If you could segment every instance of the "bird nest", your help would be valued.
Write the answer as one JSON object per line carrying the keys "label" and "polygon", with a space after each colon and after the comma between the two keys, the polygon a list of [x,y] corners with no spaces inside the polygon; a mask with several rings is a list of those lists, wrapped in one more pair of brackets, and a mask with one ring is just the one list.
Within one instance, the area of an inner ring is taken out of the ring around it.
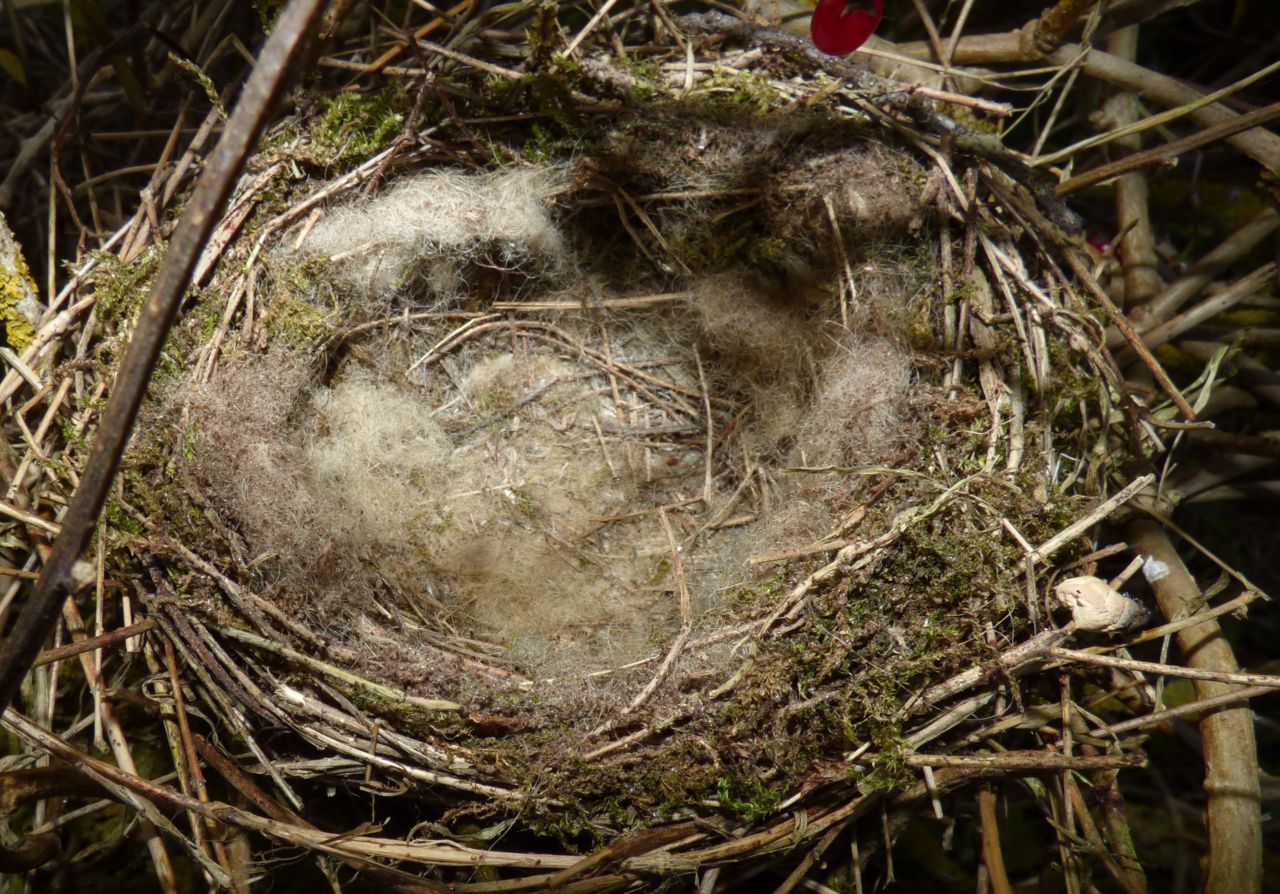
{"label": "bird nest", "polygon": [[[377,862],[433,867],[427,880],[465,890],[622,890],[658,876],[712,871],[747,878],[779,851],[803,854],[797,880],[858,817],[924,800],[980,777],[1067,767],[1059,754],[969,755],[972,746],[1001,732],[998,709],[1067,634],[1053,625],[1053,581],[1089,572],[1090,530],[1137,490],[1114,472],[1136,419],[1107,386],[1116,379],[1073,252],[1070,214],[971,120],[962,126],[923,97],[836,61],[819,61],[774,35],[761,44],[644,51],[626,70],[604,57],[534,57],[528,74],[454,56],[448,92],[417,96],[394,89],[305,102],[269,134],[204,254],[104,520],[98,594],[136,630],[160,628],[173,653],[155,655],[154,699],[225,767],[267,819],[227,806],[232,823],[333,855],[404,885],[412,878]],[[77,275],[78,314],[92,305],[99,326],[66,370],[79,420],[97,404],[162,254],[140,223]],[[315,805],[371,800],[378,827],[332,839]],[[82,459],[82,425],[67,428],[66,480]],[[74,354],[65,323],[36,337]],[[1130,766],[1133,754],[1093,757],[1100,766]],[[210,743],[245,752],[235,763]]]}

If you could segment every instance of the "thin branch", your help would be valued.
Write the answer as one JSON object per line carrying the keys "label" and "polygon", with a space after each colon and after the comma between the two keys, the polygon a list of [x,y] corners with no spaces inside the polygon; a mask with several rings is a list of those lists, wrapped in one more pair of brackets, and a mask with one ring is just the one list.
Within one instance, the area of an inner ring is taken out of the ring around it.
{"label": "thin branch", "polygon": [[1227,138],[1262,126],[1280,117],[1280,103],[1274,103],[1254,111],[1209,127],[1193,135],[1100,166],[1073,177],[1059,184],[1056,188],[1057,195],[1064,197],[1078,191],[1100,184],[1129,172],[1153,165],[1173,163],[1179,156]]}
{"label": "thin branch", "polygon": [[[1205,753],[1205,792],[1207,797],[1208,849],[1204,891],[1214,894],[1259,892],[1262,874],[1261,817],[1259,795],[1259,776],[1253,712],[1248,703],[1203,714],[1199,725]],[[1137,518],[1128,525],[1126,539],[1150,559],[1144,571],[1164,615],[1173,620],[1200,603],[1202,596],[1162,527],[1148,518]],[[1216,621],[1209,621],[1176,634],[1189,666],[1213,672],[1236,673],[1238,666],[1231,648]],[[1200,698],[1234,694],[1239,690],[1223,682],[1200,681],[1194,685]]]}
{"label": "thin branch", "polygon": [[[1203,97],[1203,93],[1170,77],[1095,49],[1088,49],[1078,44],[1066,44],[1047,56],[1036,53],[1024,31],[962,38],[957,45],[951,63],[969,65],[1044,62],[1060,67],[1077,64],[1083,74],[1140,96],[1150,102],[1170,109],[1190,105]],[[1269,170],[1280,170],[1280,137],[1260,127],[1230,136],[1227,141],[1237,149],[1253,158]],[[1188,117],[1203,127],[1213,127],[1240,117],[1219,102],[1188,112]],[[919,60],[931,60],[932,48],[926,41],[898,45],[900,53]]]}
{"label": "thin branch", "polygon": [[1276,675],[1242,673],[1210,670],[1167,664],[1119,658],[1076,650],[1055,647],[1049,650],[1050,656],[1068,662],[1106,667],[1138,672],[1197,680],[1222,682],[1243,685],[1280,688],[1280,676]]}

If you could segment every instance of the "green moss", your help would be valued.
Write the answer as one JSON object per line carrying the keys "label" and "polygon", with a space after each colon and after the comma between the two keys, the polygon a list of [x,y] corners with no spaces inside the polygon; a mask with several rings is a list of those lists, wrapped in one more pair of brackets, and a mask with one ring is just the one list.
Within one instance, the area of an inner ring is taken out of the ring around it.
{"label": "green moss", "polygon": [[457,716],[447,712],[432,711],[401,701],[384,697],[375,692],[360,687],[338,684],[346,696],[360,709],[390,722],[397,731],[419,736],[436,735],[442,730],[457,725]]}
{"label": "green moss", "polygon": [[973,109],[965,106],[948,103],[939,103],[945,110],[946,114],[964,129],[974,132],[987,135],[1000,135],[1002,126],[999,121],[980,114]]}
{"label": "green moss", "polygon": [[536,503],[531,495],[523,489],[512,487],[510,489],[513,499],[513,506],[518,514],[528,520],[534,521],[542,517]]}
{"label": "green moss", "polygon": [[199,301],[192,316],[197,337],[202,345],[212,338],[221,322],[223,311],[215,302],[207,300]]}
{"label": "green moss", "polygon": [[408,102],[399,81],[373,93],[344,92],[325,98],[322,112],[310,130],[317,158],[323,163],[336,164],[363,160],[387,147],[404,127]]}
{"label": "green moss", "polygon": [[563,127],[552,124],[533,123],[530,127],[530,137],[521,148],[521,153],[526,160],[538,164],[554,164],[573,153],[580,146],[581,134],[572,129],[567,132]]}
{"label": "green moss", "polygon": [[303,260],[278,266],[270,283],[265,320],[268,335],[272,342],[288,349],[307,352],[322,346],[333,337],[342,318],[351,311],[340,290],[332,264],[327,259],[311,257]]}
{"label": "green moss", "polygon": [[748,822],[754,822],[769,817],[775,813],[783,797],[778,792],[767,787],[757,780],[737,781],[722,776],[716,783],[716,793],[717,799],[723,808],[737,814]]}
{"label": "green moss", "polygon": [[737,124],[747,120],[759,118],[790,105],[792,100],[774,86],[768,72],[756,71],[730,73],[717,71],[713,73],[703,85],[689,97],[689,102],[714,120]]}
{"label": "green moss", "polygon": [[483,421],[490,424],[500,422],[510,413],[513,408],[514,399],[511,393],[502,389],[496,390],[486,390],[478,390],[473,399],[474,410],[477,416]]}
{"label": "green moss", "polygon": [[560,73],[552,71],[531,73],[522,79],[519,85],[532,100],[532,109],[546,116],[568,132],[575,130],[580,117],[577,103],[573,98],[570,86]]}
{"label": "green moss", "polygon": [[661,66],[657,58],[641,58],[633,53],[618,60],[620,65],[633,79],[631,100],[638,102],[652,101],[661,95],[665,85]]}
{"label": "green moss", "polygon": [[126,544],[134,538],[141,537],[146,533],[143,525],[123,508],[115,498],[109,498],[104,507],[102,517],[103,522],[108,532],[108,539],[114,549]]}
{"label": "green moss", "polygon": [[726,232],[719,229],[710,229],[697,239],[686,240],[682,239],[673,240],[672,249],[691,270],[713,270],[735,265],[746,265],[756,267],[768,267],[781,261],[786,256],[787,246],[785,241],[759,230],[755,221],[750,221],[735,231]]}
{"label": "green moss", "polygon": [[252,6],[264,31],[269,34],[280,11],[284,8],[285,0],[252,0]]}
{"label": "green moss", "polygon": [[92,276],[94,286],[95,304],[98,319],[105,324],[120,324],[130,321],[145,301],[152,281],[159,268],[163,255],[158,247],[152,246],[128,263],[121,262],[115,255],[104,252],[97,255],[97,266]]}
{"label": "green moss", "polygon": [[885,735],[878,740],[878,754],[875,769],[860,780],[859,786],[864,792],[876,791],[889,792],[901,789],[913,781],[913,771],[906,766],[905,757],[915,751],[903,736],[897,735]]}

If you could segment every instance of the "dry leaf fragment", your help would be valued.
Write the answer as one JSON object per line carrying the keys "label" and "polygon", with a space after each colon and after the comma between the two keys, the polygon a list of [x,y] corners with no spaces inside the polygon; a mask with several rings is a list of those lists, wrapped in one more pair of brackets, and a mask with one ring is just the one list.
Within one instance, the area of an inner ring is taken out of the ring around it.
{"label": "dry leaf fragment", "polygon": [[1114,590],[1102,579],[1092,576],[1080,576],[1064,580],[1055,587],[1055,595],[1061,605],[1071,610],[1077,629],[1085,631],[1116,632],[1139,624],[1146,620],[1148,612],[1141,604]]}

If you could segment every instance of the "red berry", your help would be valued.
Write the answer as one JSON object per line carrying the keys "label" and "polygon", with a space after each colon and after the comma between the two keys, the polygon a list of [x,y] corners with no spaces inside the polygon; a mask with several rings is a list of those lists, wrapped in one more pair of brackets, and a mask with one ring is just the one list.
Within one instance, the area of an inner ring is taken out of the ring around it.
{"label": "red berry", "polygon": [[1088,242],[1099,254],[1104,256],[1111,253],[1113,246],[1111,239],[1099,231],[1088,236]]}
{"label": "red berry", "polygon": [[811,20],[811,34],[814,44],[820,51],[829,55],[845,55],[859,48],[876,29],[883,15],[885,0],[820,0]]}

